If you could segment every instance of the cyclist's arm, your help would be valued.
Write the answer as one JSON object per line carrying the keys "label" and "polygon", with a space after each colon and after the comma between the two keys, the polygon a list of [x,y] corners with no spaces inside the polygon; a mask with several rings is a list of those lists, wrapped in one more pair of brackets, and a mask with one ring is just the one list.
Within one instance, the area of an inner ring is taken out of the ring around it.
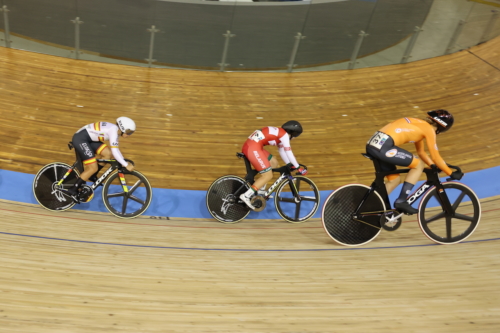
{"label": "cyclist's arm", "polygon": [[300,167],[291,149],[290,142],[288,135],[289,134],[286,134],[279,138],[281,142],[278,145],[278,153],[279,151],[281,157],[286,164],[291,163],[292,163],[295,168],[296,168]]}
{"label": "cyclist's arm", "polygon": [[437,167],[448,175],[452,175],[452,171],[447,165],[440,155],[438,149],[436,139],[436,135],[433,128],[430,125],[428,130],[427,128],[424,132],[425,137],[427,142],[427,147],[431,156],[432,161],[437,165]]}
{"label": "cyclist's arm", "polygon": [[429,157],[425,151],[424,146],[423,140],[419,141],[414,143],[417,151],[417,153],[421,160],[429,166],[433,164],[435,164],[434,163],[430,157]]}
{"label": "cyclist's arm", "polygon": [[122,166],[127,167],[128,163],[129,162],[126,162],[118,147],[119,142],[118,139],[118,134],[116,133],[110,133],[109,135],[109,139],[111,151],[113,156]]}

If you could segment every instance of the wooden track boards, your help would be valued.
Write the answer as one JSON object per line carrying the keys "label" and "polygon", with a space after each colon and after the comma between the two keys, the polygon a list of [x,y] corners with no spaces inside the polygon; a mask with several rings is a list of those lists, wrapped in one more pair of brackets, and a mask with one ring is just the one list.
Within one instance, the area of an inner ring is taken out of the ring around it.
{"label": "wooden track boards", "polygon": [[466,243],[447,246],[434,245],[422,234],[414,218],[407,218],[400,229],[394,232],[383,232],[370,244],[354,250],[332,243],[317,220],[297,225],[284,222],[247,220],[235,225],[225,225],[209,220],[176,220],[160,221],[142,217],[128,222],[105,215],[72,210],[56,214],[32,205],[0,201],[0,240],[2,244],[0,251],[0,332],[188,332],[496,332],[499,326],[500,286],[498,271],[500,265],[499,196],[482,200],[483,216],[479,227]]}
{"label": "wooden track boards", "polygon": [[255,129],[270,125],[279,126],[289,119],[296,119],[303,123],[306,132],[293,143],[293,150],[299,162],[308,165],[311,177],[321,190],[329,190],[350,182],[369,183],[373,177],[373,165],[361,156],[368,138],[388,122],[404,116],[422,117],[428,109],[447,108],[455,115],[456,121],[453,130],[439,136],[438,143],[444,159],[468,172],[500,165],[500,93],[500,72],[497,59],[500,37],[485,44],[457,53],[407,64],[343,71],[288,73],[228,73],[144,68],[73,60],[0,47],[0,112],[3,143],[0,147],[0,168],[34,174],[41,166],[54,161],[72,163],[75,155],[65,146],[75,131],[85,124],[101,120],[113,121],[118,116],[126,115],[137,120],[138,130],[134,137],[120,142],[124,155],[136,161],[138,169],[148,176],[154,187],[205,190],[213,180],[224,174],[245,175],[244,164],[234,156],[245,140]]}

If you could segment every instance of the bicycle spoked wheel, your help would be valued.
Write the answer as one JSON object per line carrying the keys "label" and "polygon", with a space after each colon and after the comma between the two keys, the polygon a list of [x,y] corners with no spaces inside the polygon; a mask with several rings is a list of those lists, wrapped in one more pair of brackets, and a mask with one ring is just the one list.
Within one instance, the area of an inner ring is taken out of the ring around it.
{"label": "bicycle spoked wheel", "polygon": [[[103,200],[106,207],[112,214],[120,218],[134,218],[144,213],[149,206],[152,200],[152,188],[147,178],[141,173],[135,170],[131,172],[123,173],[116,172],[114,173],[106,179],[102,193]],[[125,183],[123,187],[121,177]]]}
{"label": "bicycle spoked wheel", "polygon": [[241,194],[247,191],[247,186],[245,180],[240,177],[232,175],[228,175],[219,178],[212,183],[207,191],[206,200],[207,209],[214,218],[220,222],[225,223],[235,223],[244,219],[250,212],[250,208],[243,203],[239,198]]}
{"label": "bicycle spoked wheel", "polygon": [[61,189],[68,189],[73,186],[78,178],[79,174],[76,168],[72,171],[61,185],[58,185],[59,180],[72,168],[68,164],[57,162],[48,164],[41,168],[35,176],[33,183],[33,192],[36,199],[41,206],[49,210],[56,211],[63,211],[71,208],[76,204],[72,199],[61,192]]}
{"label": "bicycle spoked wheel", "polygon": [[[306,177],[302,176],[295,176],[290,184],[290,179],[280,184],[276,191],[275,202],[276,209],[282,218],[288,222],[295,223],[300,223],[305,221],[312,217],[316,212],[319,206],[320,198],[320,194],[317,187],[313,181]],[[295,187],[298,193],[297,197],[294,196],[292,191],[291,186]]]}
{"label": "bicycle spoked wheel", "polygon": [[365,244],[373,240],[381,231],[380,219],[381,215],[385,210],[385,206],[382,199],[378,193],[374,191],[366,198],[359,212],[355,217],[354,213],[369,190],[366,185],[351,184],[339,188],[330,195],[325,202],[322,212],[322,222],[325,230],[330,237],[340,244],[350,246],[357,246]]}
{"label": "bicycle spoked wheel", "polygon": [[453,212],[446,213],[442,207],[437,194],[436,187],[431,188],[422,198],[419,208],[418,221],[421,229],[428,238],[439,244],[452,244],[457,243],[466,239],[474,232],[478,225],[481,217],[481,209],[479,200],[473,191],[465,185],[457,182],[448,182],[443,184],[446,193],[452,206]]}

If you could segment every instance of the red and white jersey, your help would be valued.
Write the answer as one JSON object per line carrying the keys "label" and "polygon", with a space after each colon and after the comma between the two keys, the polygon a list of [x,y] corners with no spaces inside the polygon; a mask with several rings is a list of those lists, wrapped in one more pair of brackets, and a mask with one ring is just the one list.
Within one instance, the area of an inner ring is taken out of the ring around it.
{"label": "red and white jersey", "polygon": [[119,145],[118,126],[114,124],[106,122],[97,122],[90,124],[86,125],[77,131],[77,133],[85,129],[89,135],[92,141],[96,142],[100,142],[109,141],[111,150],[113,156],[121,165],[126,166],[129,164],[125,161],[119,149]]}
{"label": "red and white jersey", "polygon": [[282,128],[269,126],[261,129],[257,130],[250,135],[246,142],[251,141],[254,146],[256,143],[262,147],[268,145],[278,146],[278,151],[281,157],[286,164],[291,163],[297,168],[300,166],[297,162],[291,149],[290,138],[287,132]]}

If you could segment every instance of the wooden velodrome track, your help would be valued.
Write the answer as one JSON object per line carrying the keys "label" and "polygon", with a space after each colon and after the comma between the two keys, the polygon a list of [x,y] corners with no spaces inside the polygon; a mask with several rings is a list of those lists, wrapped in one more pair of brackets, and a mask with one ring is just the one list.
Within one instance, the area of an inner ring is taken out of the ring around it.
{"label": "wooden velodrome track", "polygon": [[[414,217],[407,217],[398,232],[383,232],[369,245],[354,249],[337,246],[325,234],[317,218],[296,226],[282,221],[247,220],[235,225],[223,225],[212,220],[152,219],[145,215],[133,220],[119,220],[109,215],[72,210],[57,215],[34,205],[0,201],[0,332],[435,332],[498,332],[500,328],[500,233],[499,229],[500,195],[482,200],[483,216],[479,227],[466,243],[449,246],[434,246],[420,231]],[[445,160],[469,172],[500,165],[500,38],[466,51],[408,64],[346,71],[310,73],[224,73],[140,68],[72,60],[16,50],[0,48],[0,109],[1,121],[0,169],[34,173],[44,164],[54,161],[72,162],[74,154],[65,148],[74,131],[85,124],[126,115],[136,119],[140,130],[121,145],[124,155],[136,161],[138,169],[147,175],[155,187],[204,190],[216,178],[227,173],[244,174],[243,163],[233,156],[254,129],[294,119],[302,121],[306,132],[292,144],[298,161],[310,167],[310,175],[322,191],[353,181],[368,184],[374,175],[370,162],[359,155],[371,134],[389,121],[404,116],[422,116],[427,109],[448,108],[457,119],[453,130],[437,138]]]}

